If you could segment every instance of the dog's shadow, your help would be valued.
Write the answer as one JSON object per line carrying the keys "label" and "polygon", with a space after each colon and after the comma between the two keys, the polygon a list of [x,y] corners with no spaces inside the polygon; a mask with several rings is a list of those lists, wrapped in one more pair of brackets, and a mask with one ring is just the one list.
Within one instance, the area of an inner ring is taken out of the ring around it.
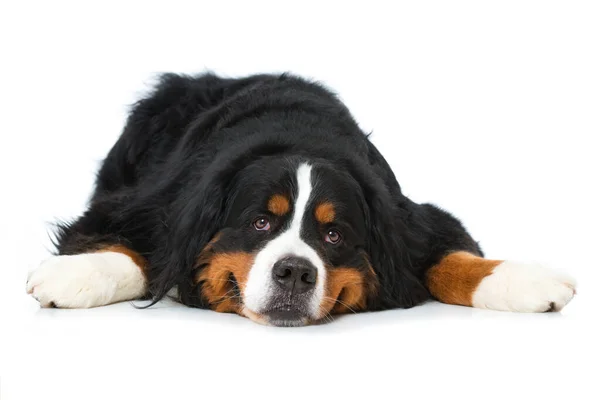
{"label": "dog's shadow", "polygon": [[220,313],[208,310],[187,307],[170,299],[166,299],[148,308],[139,308],[148,304],[143,301],[126,302],[96,308],[75,310],[63,309],[39,309],[36,313],[36,318],[67,319],[98,318],[102,320],[118,320],[134,318],[142,318],[148,323],[161,323],[174,320],[192,323],[200,321],[204,325],[215,325],[221,327],[231,324],[231,328],[256,329],[295,331],[317,330],[324,333],[336,333],[376,328],[378,329],[414,323],[432,322],[444,320],[452,320],[457,324],[467,321],[480,320],[483,324],[487,320],[531,320],[532,316],[536,319],[562,318],[561,314],[556,312],[528,314],[493,311],[444,304],[433,301],[408,309],[401,309],[371,312],[350,313],[330,316],[313,324],[297,328],[283,328],[260,325],[236,314]]}

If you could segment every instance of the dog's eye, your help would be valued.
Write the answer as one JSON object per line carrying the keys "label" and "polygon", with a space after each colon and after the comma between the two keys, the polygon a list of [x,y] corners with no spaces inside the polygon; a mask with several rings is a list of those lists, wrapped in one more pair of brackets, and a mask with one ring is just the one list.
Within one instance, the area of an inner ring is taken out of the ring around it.
{"label": "dog's eye", "polygon": [[332,244],[336,244],[340,242],[341,240],[341,234],[337,231],[333,229],[329,230],[325,236],[325,241]]}
{"label": "dog's eye", "polygon": [[259,218],[255,220],[253,224],[256,230],[266,231],[270,229],[270,224],[267,218]]}

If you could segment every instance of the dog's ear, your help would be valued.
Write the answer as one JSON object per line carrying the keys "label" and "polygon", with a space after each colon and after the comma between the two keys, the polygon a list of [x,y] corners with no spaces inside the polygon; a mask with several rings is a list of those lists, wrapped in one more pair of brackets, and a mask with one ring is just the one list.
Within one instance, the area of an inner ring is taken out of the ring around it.
{"label": "dog's ear", "polygon": [[[209,173],[205,174],[193,184],[184,187],[172,206],[166,221],[165,237],[158,239],[160,251],[156,252],[156,257],[149,262],[150,273],[149,290],[154,303],[164,297],[170,289],[177,286],[179,297],[183,301],[184,297],[197,296],[193,291],[191,279],[194,267],[201,252],[222,227],[228,193],[227,185],[233,172],[228,170],[221,170],[213,174]],[[194,299],[195,304],[202,299]],[[189,180],[190,184],[195,181]]]}
{"label": "dog's ear", "polygon": [[[149,262],[150,274],[149,291],[153,299],[152,305],[166,295],[168,291],[177,285],[181,302],[189,304],[202,304],[193,281],[193,273],[200,253],[223,227],[227,218],[227,202],[236,195],[233,183],[236,176],[248,166],[262,157],[282,152],[287,148],[283,145],[251,148],[245,141],[236,146],[232,146],[229,151],[214,158],[212,154],[203,156],[211,159],[211,163],[200,171],[194,160],[198,155],[188,154],[175,160],[182,176],[167,180],[171,182],[188,182],[179,188],[164,187],[165,196],[173,198],[173,191],[177,191],[176,201],[168,209],[163,237],[155,239],[160,250],[155,252],[155,257]],[[187,165],[180,160],[188,160]]]}
{"label": "dog's ear", "polygon": [[367,211],[367,225],[369,229],[368,252],[372,266],[377,276],[379,284],[377,296],[370,300],[369,309],[407,308],[418,304],[429,298],[429,293],[419,278],[419,271],[415,251],[422,247],[420,238],[411,236],[403,220],[402,211],[383,187],[374,189],[366,193]]}
{"label": "dog's ear", "polygon": [[228,198],[235,195],[230,186],[236,175],[258,157],[246,148],[232,148],[230,152],[217,156],[206,168],[198,169],[193,154],[180,158],[189,162],[185,163],[179,162],[179,176],[169,180],[169,182],[186,182],[179,187],[165,187],[163,191],[177,191],[176,197],[171,193],[164,194],[175,199],[174,203],[168,206],[163,237],[156,239],[158,250],[149,264],[150,271],[149,292],[152,296],[153,304],[165,296],[176,285],[182,302],[198,304],[203,301],[198,296],[192,277],[197,258],[210,241],[222,228],[226,218],[226,207]]}

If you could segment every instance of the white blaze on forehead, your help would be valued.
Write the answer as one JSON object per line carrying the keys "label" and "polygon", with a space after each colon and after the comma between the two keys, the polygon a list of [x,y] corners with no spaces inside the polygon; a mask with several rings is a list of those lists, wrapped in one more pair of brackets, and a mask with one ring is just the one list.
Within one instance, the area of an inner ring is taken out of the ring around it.
{"label": "white blaze on forehead", "polygon": [[297,171],[297,181],[298,191],[296,200],[294,206],[294,212],[292,222],[289,231],[297,232],[299,237],[303,218],[309,202],[312,190],[311,175],[311,171],[312,167],[307,164],[301,164]]}
{"label": "white blaze on forehead", "polygon": [[311,213],[309,208],[312,189],[311,174],[312,167],[304,162],[298,168],[296,173],[297,189],[297,194],[294,204],[292,219],[289,228],[267,244],[257,255],[250,271],[244,293],[244,303],[247,308],[258,313],[262,312],[267,305],[274,288],[272,280],[272,268],[275,263],[286,256],[295,256],[307,259],[316,267],[318,272],[316,285],[312,297],[308,306],[311,314],[315,319],[319,314],[319,306],[325,290],[325,278],[326,272],[323,262],[315,250],[302,240],[300,235],[302,230],[302,222],[306,213]]}

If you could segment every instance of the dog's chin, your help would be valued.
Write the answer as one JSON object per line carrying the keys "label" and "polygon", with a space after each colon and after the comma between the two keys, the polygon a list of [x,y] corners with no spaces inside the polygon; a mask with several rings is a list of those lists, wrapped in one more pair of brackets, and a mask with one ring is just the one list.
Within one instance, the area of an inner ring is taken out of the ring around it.
{"label": "dog's chin", "polygon": [[308,324],[310,320],[308,316],[296,310],[284,309],[279,310],[277,309],[264,313],[264,314],[269,324],[273,326],[282,327],[295,327],[304,326]]}
{"label": "dog's chin", "polygon": [[252,311],[246,307],[243,308],[242,314],[255,322],[260,324],[281,327],[298,327],[310,324],[312,320],[307,314],[295,309],[271,309],[259,313]]}

